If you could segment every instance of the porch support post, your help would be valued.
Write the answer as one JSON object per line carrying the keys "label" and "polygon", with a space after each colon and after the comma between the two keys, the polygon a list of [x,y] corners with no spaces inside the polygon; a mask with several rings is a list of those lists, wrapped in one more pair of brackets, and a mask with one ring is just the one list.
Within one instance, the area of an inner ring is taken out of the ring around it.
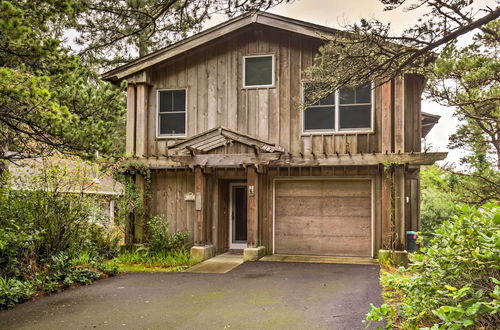
{"label": "porch support post", "polygon": [[136,86],[136,126],[135,151],[137,157],[147,157],[147,143],[148,139],[147,124],[148,94],[148,85],[145,83],[138,83]]}
{"label": "porch support post", "polygon": [[392,246],[392,232],[391,228],[392,218],[392,209],[393,205],[392,200],[392,170],[381,165],[381,172],[380,170],[381,180],[381,200],[382,234],[382,249],[391,250],[395,247]]}
{"label": "porch support post", "polygon": [[206,179],[201,167],[195,167],[194,171],[195,181],[195,215],[196,213],[195,221],[194,242],[196,246],[202,246],[206,244],[206,212],[205,207],[206,183]]}
{"label": "porch support post", "polygon": [[194,168],[195,186],[195,217],[194,240],[195,245],[191,249],[191,255],[192,257],[201,261],[211,258],[215,255],[215,247],[207,242],[207,215],[208,217],[206,197],[207,199],[207,181],[206,176],[201,167],[198,166]]}
{"label": "porch support post", "polygon": [[126,155],[131,156],[135,154],[135,126],[136,104],[135,98],[136,96],[136,89],[134,84],[128,84],[127,91],[127,104],[126,127]]}
{"label": "porch support post", "polygon": [[248,187],[247,202],[247,246],[251,248],[257,247],[259,242],[258,241],[258,175],[255,167],[250,165],[247,169],[247,183]]}
{"label": "porch support post", "polygon": [[405,187],[405,169],[404,165],[396,165],[394,173],[394,189],[395,225],[396,239],[395,246],[397,250],[406,250],[405,213],[406,200]]}

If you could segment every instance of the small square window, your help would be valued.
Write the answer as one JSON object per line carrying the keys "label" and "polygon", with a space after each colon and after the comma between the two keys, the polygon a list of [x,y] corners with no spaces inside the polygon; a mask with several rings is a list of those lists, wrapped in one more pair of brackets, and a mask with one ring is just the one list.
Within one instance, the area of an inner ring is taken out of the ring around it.
{"label": "small square window", "polygon": [[267,55],[265,56],[254,56],[244,57],[244,87],[269,87],[274,85],[274,55]]}
{"label": "small square window", "polygon": [[158,91],[158,135],[182,136],[185,135],[186,129],[186,90],[182,89],[178,90],[172,90]]}

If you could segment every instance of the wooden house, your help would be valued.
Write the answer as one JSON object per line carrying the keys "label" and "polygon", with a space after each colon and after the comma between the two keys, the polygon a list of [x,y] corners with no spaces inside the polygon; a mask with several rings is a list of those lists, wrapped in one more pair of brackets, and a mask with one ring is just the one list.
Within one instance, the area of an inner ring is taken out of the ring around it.
{"label": "wooden house", "polygon": [[[117,83],[128,80],[126,152],[151,168],[151,212],[168,220],[172,231],[188,231],[194,254],[204,258],[230,250],[244,250],[249,254],[297,254],[372,257],[382,248],[405,249],[405,231],[419,229],[419,167],[445,158],[446,153],[421,153],[422,119],[427,117],[426,134],[437,120],[420,112],[424,78],[414,74],[405,74],[389,82],[342,89],[305,110],[301,110],[302,99],[307,98],[307,89],[303,80],[303,70],[310,66],[325,38],[337,34],[338,30],[267,13],[258,12],[240,16],[106,73],[104,79]],[[144,224],[137,219],[132,228],[130,242],[141,242],[144,238]],[[138,175],[137,181],[140,185],[143,179]]]}

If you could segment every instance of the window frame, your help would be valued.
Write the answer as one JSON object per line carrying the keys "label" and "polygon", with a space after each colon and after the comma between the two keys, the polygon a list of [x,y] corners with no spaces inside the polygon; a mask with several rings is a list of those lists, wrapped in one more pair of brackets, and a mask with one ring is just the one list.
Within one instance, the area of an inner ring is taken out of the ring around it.
{"label": "window frame", "polygon": [[[188,121],[188,88],[174,88],[156,89],[156,139],[166,139],[170,138],[174,139],[179,138],[183,138],[187,137]],[[159,109],[160,105],[160,92],[165,91],[177,91],[182,90],[186,91],[185,92],[185,111],[177,111],[165,112],[168,113],[185,113],[185,132],[182,134],[160,134],[160,113]]]}
{"label": "window frame", "polygon": [[[304,124],[305,122],[305,112],[307,108],[301,110],[301,118],[300,122],[301,128],[301,136],[318,135],[343,134],[367,133],[366,134],[374,133],[374,115],[375,105],[374,103],[375,99],[374,86],[375,88],[374,81],[370,83],[371,88],[371,92],[370,99],[371,103],[370,112],[370,128],[363,128],[355,129],[357,128],[340,129],[340,93],[338,89],[335,92],[334,116],[335,120],[334,127],[331,129],[317,130],[305,130]],[[305,91],[304,85],[308,81],[302,81],[301,86],[301,104],[304,105],[305,99],[304,91]],[[362,103],[359,105],[366,105],[366,103]]]}
{"label": "window frame", "polygon": [[[275,87],[276,84],[275,79],[276,79],[275,74],[275,69],[276,65],[275,60],[275,54],[260,54],[256,55],[247,55],[243,56],[242,67],[242,88],[245,89],[250,89],[267,88],[271,88]],[[246,59],[249,58],[257,58],[260,57],[271,57],[272,61],[272,69],[271,67],[272,73],[272,84],[266,85],[251,85],[247,86],[245,80],[246,82]]]}

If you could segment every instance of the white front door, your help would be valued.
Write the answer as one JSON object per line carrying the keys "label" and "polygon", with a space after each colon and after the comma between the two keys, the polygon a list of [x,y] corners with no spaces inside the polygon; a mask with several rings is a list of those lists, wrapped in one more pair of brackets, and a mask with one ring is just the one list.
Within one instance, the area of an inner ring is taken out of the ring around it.
{"label": "white front door", "polygon": [[244,183],[230,183],[230,188],[229,233],[229,249],[243,249],[247,247],[247,185]]}

